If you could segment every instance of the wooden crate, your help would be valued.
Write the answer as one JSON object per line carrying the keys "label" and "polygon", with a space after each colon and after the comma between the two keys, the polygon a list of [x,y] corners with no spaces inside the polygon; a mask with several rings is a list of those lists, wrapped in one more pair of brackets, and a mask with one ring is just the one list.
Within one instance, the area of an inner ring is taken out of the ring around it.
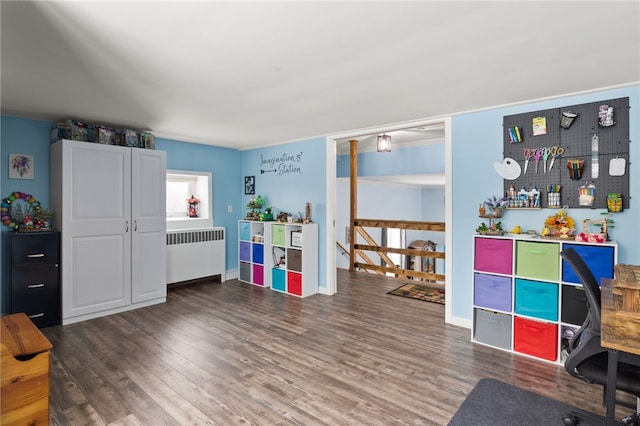
{"label": "wooden crate", "polygon": [[0,392],[1,404],[1,415],[0,422],[3,426],[14,425],[45,425],[49,424],[50,355],[49,351],[51,344],[23,312],[2,317],[2,341],[0,345],[1,353],[1,388]]}
{"label": "wooden crate", "polygon": [[640,314],[640,266],[622,264],[614,265],[614,270],[615,278],[612,290],[614,301],[614,306],[616,313],[623,314]]}

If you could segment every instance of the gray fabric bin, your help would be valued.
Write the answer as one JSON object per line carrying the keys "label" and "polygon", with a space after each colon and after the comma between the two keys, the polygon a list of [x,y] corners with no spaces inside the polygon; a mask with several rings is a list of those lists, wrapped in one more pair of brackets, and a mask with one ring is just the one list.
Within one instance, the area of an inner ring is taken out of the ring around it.
{"label": "gray fabric bin", "polygon": [[243,262],[239,262],[239,280],[247,282],[251,282],[251,264],[249,263]]}
{"label": "gray fabric bin", "polygon": [[479,309],[474,309],[474,319],[473,340],[479,342],[509,350],[511,349],[512,323],[510,315]]}

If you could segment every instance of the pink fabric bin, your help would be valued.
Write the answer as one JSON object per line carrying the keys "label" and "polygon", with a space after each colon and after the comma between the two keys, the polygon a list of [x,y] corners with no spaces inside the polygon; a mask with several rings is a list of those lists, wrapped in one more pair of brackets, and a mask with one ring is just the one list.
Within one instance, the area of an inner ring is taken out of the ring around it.
{"label": "pink fabric bin", "polygon": [[513,241],[510,239],[484,238],[475,238],[475,257],[474,270],[485,272],[490,272],[509,275],[512,274],[513,254]]}

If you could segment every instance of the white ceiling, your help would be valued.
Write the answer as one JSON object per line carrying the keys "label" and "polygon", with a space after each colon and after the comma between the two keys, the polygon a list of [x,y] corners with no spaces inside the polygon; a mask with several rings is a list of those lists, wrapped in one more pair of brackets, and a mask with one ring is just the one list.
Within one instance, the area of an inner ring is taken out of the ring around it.
{"label": "white ceiling", "polygon": [[636,83],[640,80],[640,1],[611,1],[495,2],[473,1],[355,2],[139,1],[1,2],[1,113],[55,121],[69,118],[153,132],[156,136],[242,149],[371,128],[577,92]]}

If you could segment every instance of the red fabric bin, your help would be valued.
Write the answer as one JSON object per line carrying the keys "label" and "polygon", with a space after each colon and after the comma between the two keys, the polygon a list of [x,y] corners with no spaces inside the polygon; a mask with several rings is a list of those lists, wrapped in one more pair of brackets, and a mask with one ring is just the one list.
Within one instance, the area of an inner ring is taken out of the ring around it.
{"label": "red fabric bin", "polygon": [[514,319],[514,351],[540,358],[552,361],[556,361],[558,356],[558,324],[536,321],[516,316]]}

